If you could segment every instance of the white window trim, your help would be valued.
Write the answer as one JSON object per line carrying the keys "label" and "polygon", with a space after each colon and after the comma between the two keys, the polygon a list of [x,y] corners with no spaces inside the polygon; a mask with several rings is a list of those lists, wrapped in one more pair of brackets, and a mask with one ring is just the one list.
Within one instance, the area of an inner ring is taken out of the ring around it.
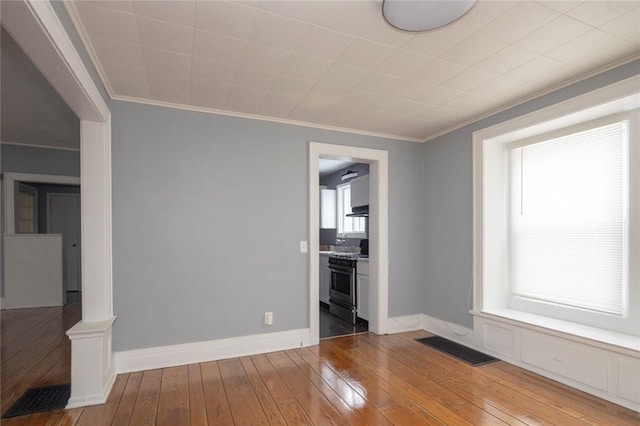
{"label": "white window trim", "polygon": [[[625,112],[640,107],[640,95],[639,91],[640,75],[518,118],[473,133],[473,218],[474,236],[473,253],[474,293],[472,315],[482,317],[508,318],[557,330],[624,347],[630,347],[637,338],[629,339],[629,335],[566,322],[506,309],[505,292],[498,293],[484,287],[484,282],[504,275],[504,266],[502,261],[506,256],[503,245],[499,238],[492,238],[492,228],[500,235],[503,226],[506,202],[503,194],[483,189],[502,184],[504,170],[499,167],[484,168],[485,159],[489,157],[504,159],[504,145],[509,142],[568,127],[609,115]],[[630,242],[630,256],[637,259],[640,243],[636,240]],[[630,214],[638,217],[640,207],[637,198],[630,206]],[[637,149],[630,153],[629,162],[640,162],[640,153]],[[636,280],[640,273],[640,268],[630,261],[631,274]],[[631,236],[640,234],[637,228],[628,230]],[[636,134],[630,134],[630,138],[638,140],[640,136],[636,128]],[[630,175],[630,181],[639,181],[640,176]],[[633,315],[640,315],[636,310]]]}
{"label": "white window trim", "polygon": [[344,187],[349,186],[350,188],[350,182],[346,182],[336,186],[336,194],[337,200],[336,204],[337,218],[337,228],[336,226],[337,237],[339,238],[345,235],[349,238],[361,238],[359,239],[367,238],[366,232],[340,232],[340,225],[343,219],[342,214],[340,207],[341,203],[340,196],[340,189]]}

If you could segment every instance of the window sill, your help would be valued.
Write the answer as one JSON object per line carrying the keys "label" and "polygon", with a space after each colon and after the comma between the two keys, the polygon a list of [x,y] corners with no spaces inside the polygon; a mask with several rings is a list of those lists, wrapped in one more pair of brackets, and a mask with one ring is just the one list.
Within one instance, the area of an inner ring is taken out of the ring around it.
{"label": "window sill", "polygon": [[628,355],[631,350],[633,355],[638,356],[640,353],[640,337],[596,328],[525,312],[507,309],[489,309],[481,311],[471,311],[471,315],[539,331],[540,327],[554,334],[583,343],[604,348]]}

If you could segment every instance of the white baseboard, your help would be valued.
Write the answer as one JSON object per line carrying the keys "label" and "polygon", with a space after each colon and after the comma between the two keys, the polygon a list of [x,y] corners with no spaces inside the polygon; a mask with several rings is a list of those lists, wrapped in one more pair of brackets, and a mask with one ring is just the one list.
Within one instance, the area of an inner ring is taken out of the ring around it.
{"label": "white baseboard", "polygon": [[474,334],[474,330],[468,328],[426,315],[424,315],[422,329],[426,331],[480,351],[483,351],[483,347],[482,336],[478,336]]}
{"label": "white baseboard", "polygon": [[414,314],[410,315],[394,317],[390,317],[387,321],[387,325],[386,329],[388,334],[392,334],[419,330],[423,329],[424,314]]}
{"label": "white baseboard", "polygon": [[310,329],[297,329],[282,332],[270,333],[191,343],[115,352],[116,374],[182,365],[258,354],[309,346],[310,342]]}
{"label": "white baseboard", "polygon": [[107,381],[103,389],[102,393],[98,394],[91,395],[87,395],[80,397],[71,397],[69,400],[65,409],[69,409],[88,406],[95,405],[104,404],[106,401],[110,393],[116,378],[116,376],[111,370],[111,374],[107,376]]}

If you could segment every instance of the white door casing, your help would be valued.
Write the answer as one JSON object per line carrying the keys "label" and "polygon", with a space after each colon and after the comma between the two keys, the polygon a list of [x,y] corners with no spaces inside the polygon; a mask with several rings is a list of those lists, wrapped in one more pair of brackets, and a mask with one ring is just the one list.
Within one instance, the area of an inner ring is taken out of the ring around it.
{"label": "white door casing", "polygon": [[388,329],[388,152],[383,150],[310,142],[309,147],[309,242],[310,332],[309,343],[316,346],[319,342],[319,179],[318,163],[320,158],[334,158],[370,164],[370,180],[369,193],[370,217],[369,228],[370,238],[369,257],[370,261],[369,320],[369,331],[378,334],[386,334]]}

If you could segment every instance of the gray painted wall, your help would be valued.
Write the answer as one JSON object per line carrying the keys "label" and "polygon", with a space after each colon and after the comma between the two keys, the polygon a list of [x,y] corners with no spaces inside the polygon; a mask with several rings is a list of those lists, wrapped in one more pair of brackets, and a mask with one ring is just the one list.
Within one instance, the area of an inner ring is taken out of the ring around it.
{"label": "gray painted wall", "polygon": [[2,172],[42,174],[71,176],[80,177],[80,151],[53,149],[22,145],[0,144],[0,167]]}
{"label": "gray painted wall", "polygon": [[[422,198],[421,186],[423,146],[419,144],[261,121],[213,115],[114,101],[112,105],[113,121],[113,213],[114,309],[118,319],[114,326],[114,350],[124,350],[215,339],[308,327],[309,308],[308,255],[298,253],[299,240],[308,240],[308,141],[315,141],[389,150],[390,210],[389,214],[390,256],[389,313],[393,316],[413,314],[422,312]],[[264,311],[274,311],[274,325],[268,328],[263,325]]]}
{"label": "gray painted wall", "polygon": [[635,61],[504,111],[427,142],[423,147],[424,169],[424,294],[424,314],[467,327],[472,327],[472,319],[469,313],[469,294],[472,275],[472,133],[476,131],[546,107],[627,78],[640,74],[640,61]]}

